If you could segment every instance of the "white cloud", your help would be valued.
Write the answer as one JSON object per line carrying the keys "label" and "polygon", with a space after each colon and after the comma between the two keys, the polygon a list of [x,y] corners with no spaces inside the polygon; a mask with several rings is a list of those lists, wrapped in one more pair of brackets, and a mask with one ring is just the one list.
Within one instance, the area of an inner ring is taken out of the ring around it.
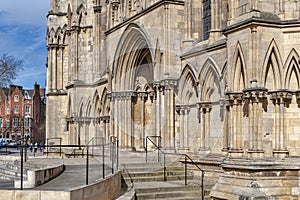
{"label": "white cloud", "polygon": [[50,0],[1,0],[0,11],[0,55],[7,53],[17,58],[20,58],[24,60],[23,70],[14,82],[14,83],[22,86],[25,88],[32,88],[35,82],[39,83],[41,86],[45,86],[46,73],[46,69],[45,65],[47,56],[46,43],[45,37],[47,26],[47,19],[46,17],[50,8]]}
{"label": "white cloud", "polygon": [[50,0],[3,0],[5,1],[1,1],[0,14],[0,21],[3,25],[3,23],[8,24],[25,24],[38,25],[42,25],[46,23],[46,17],[48,12],[50,8]]}

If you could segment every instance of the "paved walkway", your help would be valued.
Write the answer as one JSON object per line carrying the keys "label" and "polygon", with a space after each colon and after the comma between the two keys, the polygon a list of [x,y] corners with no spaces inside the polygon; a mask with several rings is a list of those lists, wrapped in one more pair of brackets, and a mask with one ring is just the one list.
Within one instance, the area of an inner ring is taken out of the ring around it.
{"label": "paved walkway", "polygon": [[[86,185],[86,166],[87,158],[62,158],[48,157],[40,152],[38,152],[34,155],[33,153],[28,150],[27,153],[28,158],[26,164],[24,161],[24,165],[36,165],[51,166],[55,165],[64,164],[65,166],[65,171],[60,175],[54,179],[40,186],[33,188],[33,190],[39,190],[62,191],[70,191],[73,189]],[[89,158],[88,183],[90,184],[103,179],[103,175],[102,164],[98,159],[93,158]],[[0,160],[7,160],[9,156],[11,160],[20,160],[20,155],[19,150],[11,149],[11,153],[8,155],[1,155]],[[7,180],[0,180],[0,189],[14,189],[13,181]],[[112,170],[106,166],[105,171],[105,178],[109,173],[110,175]]]}
{"label": "paved walkway", "polygon": [[[86,158],[76,158],[58,159],[37,158],[29,161],[33,163],[38,162],[44,163],[49,162],[53,164],[59,164],[63,163],[66,167],[64,172],[56,178],[38,187],[34,188],[34,190],[41,190],[66,191],[70,191],[73,189],[86,185]],[[103,179],[102,170],[102,164],[98,161],[94,159],[89,159],[88,179],[88,183],[91,184]],[[106,176],[111,173],[111,169],[106,166],[105,172]]]}

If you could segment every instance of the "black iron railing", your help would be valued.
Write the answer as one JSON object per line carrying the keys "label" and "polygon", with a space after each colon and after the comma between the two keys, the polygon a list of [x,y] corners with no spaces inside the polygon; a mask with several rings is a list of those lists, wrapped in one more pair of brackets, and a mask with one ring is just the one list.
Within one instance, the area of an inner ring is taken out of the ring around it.
{"label": "black iron railing", "polygon": [[[112,137],[109,143],[96,144],[92,144],[91,140],[96,140],[97,138],[92,139],[85,145],[62,145],[60,140],[59,145],[48,145],[50,144],[43,145],[43,147],[46,151],[46,153],[45,151],[47,158],[50,152],[47,150],[54,149],[59,149],[59,151],[54,151],[50,153],[55,153],[60,155],[58,156],[62,156],[63,152],[62,150],[66,150],[66,151],[73,148],[72,154],[70,155],[76,157],[77,155],[73,152],[76,152],[78,149],[81,153],[82,157],[86,156],[86,182],[87,186],[89,183],[89,158],[90,156],[94,156],[101,157],[102,165],[102,176],[104,180],[105,178],[105,173],[106,175],[105,168],[107,163],[111,163],[111,173],[114,174],[116,168],[117,171],[118,169],[118,163],[119,157],[118,159],[119,153],[118,140],[116,137]],[[21,176],[20,189],[23,190],[24,168],[23,170],[24,162],[24,149],[27,148],[27,145],[19,145],[18,148],[20,149],[21,165]],[[90,154],[90,148],[94,148],[95,147],[101,151],[102,149],[102,152],[94,155]],[[111,161],[107,162],[106,163],[105,157],[109,157]],[[110,150],[105,152],[105,150],[109,150],[108,149]],[[87,153],[84,155],[85,151]],[[70,156],[66,157],[69,158]],[[76,151],[73,150],[76,149]]]}
{"label": "black iron railing", "polygon": [[[198,166],[198,164],[193,161],[193,159],[186,154],[178,153],[164,152],[161,148],[160,143],[161,145],[161,137],[159,136],[147,136],[146,139],[146,145],[145,149],[146,157],[146,162],[148,162],[148,153],[147,149],[148,145],[147,146],[147,141],[150,141],[157,150],[158,152],[158,162],[160,162],[160,160],[159,158],[161,153],[163,156],[163,165],[164,181],[167,181],[166,168],[166,155],[171,155],[184,156],[184,173],[185,185],[187,185],[187,165],[188,161],[196,167],[201,173],[201,195],[203,200],[204,198],[204,177],[205,171]],[[155,137],[159,138],[159,145],[156,144],[151,138],[151,137]]]}

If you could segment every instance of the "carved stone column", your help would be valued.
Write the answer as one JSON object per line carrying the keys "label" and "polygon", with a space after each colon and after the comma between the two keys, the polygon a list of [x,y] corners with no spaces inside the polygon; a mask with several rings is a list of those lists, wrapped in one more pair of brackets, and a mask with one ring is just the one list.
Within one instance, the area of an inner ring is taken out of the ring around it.
{"label": "carved stone column", "polygon": [[275,107],[275,131],[274,136],[275,134],[275,139],[273,147],[274,148],[273,153],[274,157],[278,157],[282,158],[287,156],[288,155],[287,144],[287,139],[285,113],[285,108],[291,101],[292,97],[292,93],[288,91],[281,90],[281,91],[270,92],[271,97],[270,98],[272,101]]}
{"label": "carved stone column", "polygon": [[165,116],[165,124],[164,133],[162,137],[163,145],[167,148],[171,149],[175,149],[175,98],[174,91],[177,86],[177,80],[169,79],[167,79],[162,82],[164,90],[164,106],[163,108],[165,112],[164,114]]}
{"label": "carved stone column", "polygon": [[162,88],[159,84],[155,84],[154,86],[156,93],[156,102],[155,106],[156,112],[154,113],[156,113],[155,117],[156,131],[156,136],[161,136],[161,111],[162,113],[161,106],[161,96]]}
{"label": "carved stone column", "polygon": [[266,101],[267,95],[267,89],[265,88],[253,87],[255,88],[251,88],[243,90],[245,97],[246,101],[247,99],[249,118],[249,144],[247,152],[249,157],[254,158],[260,158],[264,156],[264,151],[262,145],[263,134],[262,129],[262,117],[263,111],[264,101]]}
{"label": "carved stone column", "polygon": [[201,151],[206,151],[210,149],[210,114],[212,107],[211,103],[209,102],[201,102],[197,104],[200,112],[200,134],[200,147],[199,147]]}
{"label": "carved stone column", "polygon": [[243,93],[239,92],[229,92],[225,95],[227,96],[228,107],[227,114],[228,134],[227,139],[224,140],[228,142],[228,152],[231,156],[235,157],[239,157],[243,155],[244,152],[243,147],[243,134],[242,129],[243,125],[242,121],[243,115],[242,109],[243,101]]}
{"label": "carved stone column", "polygon": [[50,44],[47,46],[48,50],[48,56],[47,71],[47,83],[48,91],[51,92],[52,90],[52,85],[53,77],[52,72],[53,65],[52,61],[53,63],[52,59],[53,61],[52,57],[53,51],[52,53],[53,49],[53,45],[51,44]]}
{"label": "carved stone column", "polygon": [[189,137],[188,139],[189,127],[189,117],[190,107],[188,106],[178,106],[177,105],[176,110],[179,115],[180,127],[179,138],[179,149],[188,149],[189,147],[188,143]]}

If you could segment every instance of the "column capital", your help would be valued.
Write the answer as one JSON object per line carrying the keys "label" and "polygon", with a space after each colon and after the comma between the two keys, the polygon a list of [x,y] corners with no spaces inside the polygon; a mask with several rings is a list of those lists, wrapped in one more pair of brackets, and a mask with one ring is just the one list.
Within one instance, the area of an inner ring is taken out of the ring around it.
{"label": "column capital", "polygon": [[204,112],[210,112],[212,108],[212,106],[211,102],[210,102],[202,101],[204,102],[199,102],[197,103],[197,107],[198,109],[203,111]]}
{"label": "column capital", "polygon": [[176,109],[175,107],[177,113],[180,115],[182,115],[189,114],[189,113],[191,109],[189,105],[176,105]]}
{"label": "column capital", "polygon": [[226,99],[225,100],[227,103],[228,104],[232,106],[233,105],[241,104],[244,98],[244,93],[242,92],[226,92],[225,97],[226,95]]}
{"label": "column capital", "polygon": [[[274,104],[278,104],[283,103],[287,101],[291,101],[293,93],[293,92],[286,90],[278,90],[276,91],[271,91],[269,92],[270,98],[273,102]],[[299,99],[300,99],[300,93],[296,93],[296,98]]]}
{"label": "column capital", "polygon": [[267,98],[268,90],[267,88],[259,87],[253,87],[255,88],[251,88],[245,89],[243,90],[244,96],[244,98],[252,101],[253,102],[257,102]]}
{"label": "column capital", "polygon": [[102,9],[102,6],[101,5],[97,5],[93,7],[94,13],[101,13]]}

